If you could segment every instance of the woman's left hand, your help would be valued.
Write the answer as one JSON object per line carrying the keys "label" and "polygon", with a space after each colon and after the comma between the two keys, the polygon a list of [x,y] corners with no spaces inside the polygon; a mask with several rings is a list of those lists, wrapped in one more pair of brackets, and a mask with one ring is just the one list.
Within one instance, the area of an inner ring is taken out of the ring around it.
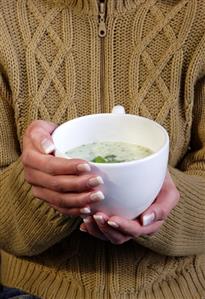
{"label": "woman's left hand", "polygon": [[86,217],[80,227],[81,230],[87,232],[91,235],[103,240],[107,240],[115,244],[122,244],[127,241],[131,239],[136,238],[141,236],[150,235],[157,233],[171,211],[177,204],[179,200],[180,196],[178,191],[168,171],[161,190],[153,204],[137,218],[134,220],[128,220],[124,218],[117,216],[113,216],[109,218],[107,215],[101,212],[96,213],[95,215]]}

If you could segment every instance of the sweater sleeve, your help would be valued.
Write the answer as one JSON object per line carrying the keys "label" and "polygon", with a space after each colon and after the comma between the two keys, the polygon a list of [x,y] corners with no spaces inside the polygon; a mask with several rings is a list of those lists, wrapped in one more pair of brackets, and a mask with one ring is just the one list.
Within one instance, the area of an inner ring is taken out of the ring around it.
{"label": "sweater sleeve", "polygon": [[192,137],[191,138],[190,151],[186,155],[178,169],[169,166],[169,170],[177,188],[180,193],[180,200],[177,206],[172,211],[158,233],[151,237],[143,237],[138,239],[137,242],[153,250],[163,254],[175,256],[184,255],[192,255],[204,253],[205,249],[205,77],[197,84],[196,88],[193,112]]}
{"label": "sweater sleeve", "polygon": [[17,49],[12,39],[0,8],[0,248],[15,255],[22,255],[29,256],[39,254],[69,235],[78,225],[80,221],[79,218],[72,218],[64,216],[52,208],[50,208],[48,204],[33,196],[31,190],[31,186],[25,181],[23,167],[20,156],[21,152],[19,144],[19,137],[17,135],[17,128],[15,124],[15,119],[19,120],[18,110],[14,116],[14,109],[15,101],[18,97],[20,88],[21,88],[19,70],[19,63]]}
{"label": "sweater sleeve", "polygon": [[71,233],[75,229],[78,224],[78,220],[74,218],[70,218],[62,215],[50,207],[45,203],[32,195],[31,186],[25,181],[23,169],[20,157],[20,153],[18,141],[16,134],[15,122],[12,108],[8,99],[9,97],[2,79],[0,75],[0,248],[5,250],[15,255],[25,255],[29,256],[38,254],[42,252]]}

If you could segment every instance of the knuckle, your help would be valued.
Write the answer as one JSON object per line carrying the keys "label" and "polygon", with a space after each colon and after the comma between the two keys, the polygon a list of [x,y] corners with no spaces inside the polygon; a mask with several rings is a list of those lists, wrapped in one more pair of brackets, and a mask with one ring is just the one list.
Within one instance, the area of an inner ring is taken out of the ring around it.
{"label": "knuckle", "polygon": [[171,209],[172,209],[176,206],[180,199],[180,194],[178,190],[176,189],[174,189],[169,192],[171,192],[170,196],[172,199],[171,205]]}
{"label": "knuckle", "polygon": [[39,139],[43,138],[45,134],[45,129],[44,129],[42,121],[36,120],[38,121],[33,122],[31,126],[27,129],[25,135],[26,133],[26,137],[32,141],[32,142],[39,141]]}
{"label": "knuckle", "polygon": [[159,220],[162,220],[166,219],[168,213],[167,212],[166,208],[162,207],[161,208],[159,214]]}
{"label": "knuckle", "polygon": [[60,195],[58,198],[56,205],[58,208],[67,208],[66,200],[65,199],[63,195]]}
{"label": "knuckle", "polygon": [[57,209],[59,206],[59,199],[55,196],[52,195],[52,193],[50,194],[46,194],[46,199],[45,199],[48,204],[51,205],[56,206]]}
{"label": "knuckle", "polygon": [[51,179],[50,184],[52,190],[55,190],[60,192],[63,191],[61,186],[60,185],[59,181],[54,175]]}
{"label": "knuckle", "polygon": [[27,128],[25,132],[26,137],[27,136],[31,136],[30,135],[35,128],[39,126],[40,122],[39,120],[34,120],[34,122],[33,120]]}
{"label": "knuckle", "polygon": [[90,202],[90,201],[87,195],[85,194],[80,194],[78,198],[78,206],[81,207],[82,207],[86,204]]}
{"label": "knuckle", "polygon": [[66,184],[60,180],[61,179],[57,177],[59,176],[52,176],[51,183],[51,189],[57,192],[62,193],[69,192],[69,187],[68,185],[64,185]]}
{"label": "knuckle", "polygon": [[79,191],[82,190],[83,185],[81,180],[77,179],[76,179],[74,183],[74,188]]}
{"label": "knuckle", "polygon": [[35,120],[31,123],[31,128],[33,128],[42,127],[42,126],[44,122],[43,120],[37,120],[39,119]]}
{"label": "knuckle", "polygon": [[43,138],[45,134],[44,133],[42,129],[43,128],[38,127],[38,128],[33,129],[30,133],[29,137],[33,143],[38,142]]}
{"label": "knuckle", "polygon": [[56,191],[60,193],[63,193],[67,191],[65,186],[61,185],[58,181],[56,181],[55,188]]}
{"label": "knuckle", "polygon": [[180,198],[180,193],[176,187],[177,186],[173,185],[172,188],[169,189],[170,194],[171,198],[172,198],[177,202]]}
{"label": "knuckle", "polygon": [[35,140],[36,138],[36,130],[31,130],[29,136],[29,137],[31,140]]}
{"label": "knuckle", "polygon": [[52,175],[56,175],[57,173],[55,169],[55,167],[53,163],[53,157],[49,155],[45,157],[47,158],[46,159],[45,163],[46,162],[45,164],[46,172]]}

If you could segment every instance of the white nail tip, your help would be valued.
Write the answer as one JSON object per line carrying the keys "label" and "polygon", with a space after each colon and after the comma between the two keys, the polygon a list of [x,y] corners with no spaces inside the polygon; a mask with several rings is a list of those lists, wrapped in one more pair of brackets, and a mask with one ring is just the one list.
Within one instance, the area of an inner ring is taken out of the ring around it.
{"label": "white nail tip", "polygon": [[103,216],[99,215],[94,215],[93,217],[96,221],[96,222],[100,224],[104,224],[105,222],[105,218],[104,220]]}
{"label": "white nail tip", "polygon": [[99,184],[104,184],[104,182],[101,176],[97,176],[96,179]]}
{"label": "white nail tip", "polygon": [[89,164],[83,163],[85,164],[79,164],[77,167],[79,171],[85,171],[90,172],[91,170],[91,168]]}
{"label": "white nail tip", "polygon": [[119,228],[119,224],[116,224],[118,223],[111,221],[106,222],[112,227],[115,228]]}
{"label": "white nail tip", "polygon": [[41,144],[45,154],[47,154],[52,153],[55,149],[55,145],[48,139],[46,139],[42,141]]}
{"label": "white nail tip", "polygon": [[80,209],[80,212],[84,214],[88,214],[92,212],[91,211],[89,207],[84,208]]}
{"label": "white nail tip", "polygon": [[153,213],[146,215],[143,216],[143,226],[149,225],[153,222],[155,218],[155,214]]}
{"label": "white nail tip", "polygon": [[87,217],[88,218],[84,218],[83,221],[85,224],[90,222],[89,218]]}
{"label": "white nail tip", "polygon": [[100,215],[94,215],[93,218],[97,221],[103,221],[104,220],[102,216]]}
{"label": "white nail tip", "polygon": [[80,227],[80,231],[85,232],[87,232],[87,230]]}
{"label": "white nail tip", "polygon": [[103,184],[104,184],[104,182],[102,178],[103,177],[98,176],[94,178],[91,178],[89,181],[89,185],[93,187]]}
{"label": "white nail tip", "polygon": [[92,201],[98,201],[99,199],[99,201],[104,199],[105,197],[103,193],[101,192],[103,191],[98,191],[96,192],[91,194],[90,197]]}

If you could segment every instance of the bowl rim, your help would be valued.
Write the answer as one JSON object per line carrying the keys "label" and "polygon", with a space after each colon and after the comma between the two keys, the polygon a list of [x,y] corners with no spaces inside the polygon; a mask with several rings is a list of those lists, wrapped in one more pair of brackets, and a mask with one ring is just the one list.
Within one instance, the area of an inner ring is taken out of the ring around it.
{"label": "bowl rim", "polygon": [[[102,113],[99,113],[97,114],[91,114],[78,117],[67,121],[58,126],[53,132],[51,136],[55,138],[55,136],[58,132],[58,130],[69,125],[70,123],[85,119],[90,119],[102,117],[121,118],[121,119],[126,118],[135,118],[142,119],[153,124],[155,126],[159,128],[163,133],[165,137],[165,141],[158,151],[154,152],[147,156],[143,158],[135,160],[128,161],[117,163],[97,163],[89,161],[86,161],[90,164],[95,166],[99,166],[102,168],[117,167],[135,164],[140,164],[151,159],[153,159],[166,149],[168,147],[169,149],[169,136],[165,128],[160,124],[153,120],[146,117],[141,116],[132,114]],[[59,154],[65,155],[59,150],[56,146],[56,148],[55,152],[59,152]],[[75,159],[79,159],[77,158],[72,158]]]}

